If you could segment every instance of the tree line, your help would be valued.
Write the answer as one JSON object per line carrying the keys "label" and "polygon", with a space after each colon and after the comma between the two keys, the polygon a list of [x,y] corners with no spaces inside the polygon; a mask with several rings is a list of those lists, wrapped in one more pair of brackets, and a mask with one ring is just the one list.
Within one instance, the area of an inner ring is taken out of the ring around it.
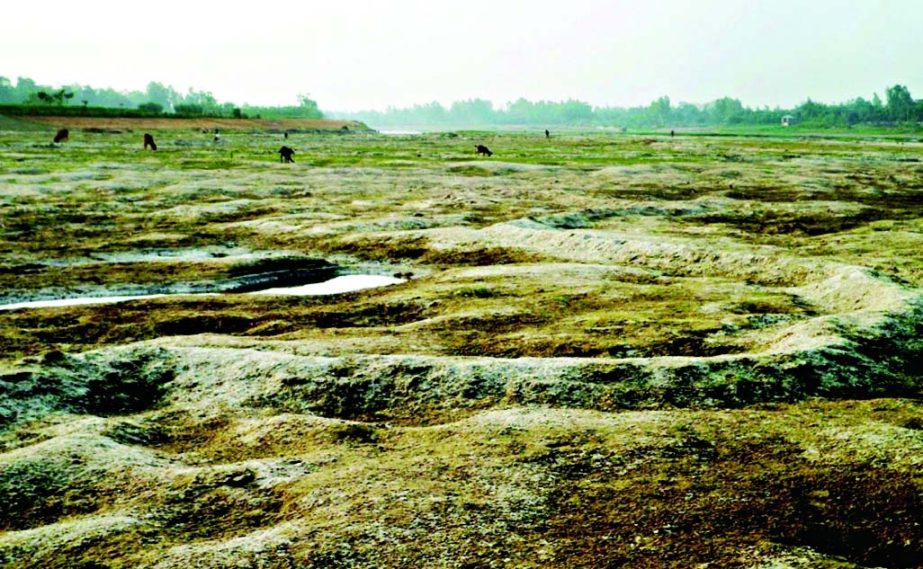
{"label": "tree line", "polygon": [[533,102],[522,98],[497,108],[489,100],[473,99],[453,102],[448,108],[435,101],[404,108],[389,108],[384,111],[371,111],[328,113],[334,118],[358,120],[376,127],[403,126],[498,126],[503,125],[548,126],[618,126],[628,128],[660,128],[735,125],[778,125],[786,115],[795,123],[823,127],[846,127],[861,124],[892,125],[923,122],[923,100],[914,100],[906,86],[895,85],[886,89],[884,103],[876,93],[868,100],[861,97],[840,104],[826,104],[808,100],[794,108],[751,108],[734,98],[726,97],[704,104],[681,103],[674,104],[664,95],[647,105],[629,108],[611,107],[596,107],[579,100]]}
{"label": "tree line", "polygon": [[80,114],[81,108],[94,113],[91,109],[121,109],[127,111],[135,111],[148,116],[165,115],[252,118],[301,118],[316,119],[324,118],[316,102],[305,95],[298,96],[298,105],[284,106],[259,106],[218,101],[211,92],[190,89],[184,94],[169,86],[158,82],[150,81],[144,91],[134,90],[117,91],[111,88],[98,88],[77,84],[54,87],[39,84],[30,78],[20,77],[14,82],[0,75],[0,105],[16,105],[32,109],[39,113],[60,109],[69,115]]}
{"label": "tree line", "polygon": [[[726,97],[704,104],[674,103],[666,96],[654,100],[649,105],[628,108],[616,107],[596,107],[579,100],[555,101],[530,101],[522,98],[497,108],[491,101],[478,98],[453,102],[448,108],[437,102],[377,111],[326,113],[334,118],[356,120],[379,127],[404,126],[488,127],[493,126],[602,126],[632,128],[661,128],[736,125],[778,125],[786,115],[794,122],[817,127],[846,127],[861,124],[890,125],[923,123],[923,99],[915,100],[906,86],[897,84],[886,89],[884,102],[876,92],[870,99],[859,97],[843,103],[825,104],[808,99],[794,108],[748,108],[738,99]],[[54,87],[37,84],[33,79],[18,77],[15,83],[0,75],[0,105],[16,105],[27,107],[26,111],[46,114],[57,111],[70,115],[81,113],[80,109],[110,109],[96,112],[110,116],[119,112],[111,109],[123,109],[127,114],[256,118],[325,118],[317,103],[305,95],[299,95],[297,106],[258,106],[218,101],[211,92],[189,89],[185,94],[159,82],[150,81],[144,91],[120,91],[77,84]]]}

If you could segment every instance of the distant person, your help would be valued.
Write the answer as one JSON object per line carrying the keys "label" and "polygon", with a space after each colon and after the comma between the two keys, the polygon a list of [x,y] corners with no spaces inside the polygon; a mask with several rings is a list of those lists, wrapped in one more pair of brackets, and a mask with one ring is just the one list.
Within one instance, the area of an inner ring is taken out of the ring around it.
{"label": "distant person", "polygon": [[550,139],[550,133],[548,129],[545,129],[545,133],[546,139]]}
{"label": "distant person", "polygon": [[53,140],[54,143],[60,143],[69,140],[69,130],[65,128],[58,130]]}
{"label": "distant person", "polygon": [[287,163],[295,163],[292,157],[295,152],[292,148],[286,146],[282,146],[279,150],[280,158],[280,162]]}
{"label": "distant person", "polygon": [[489,148],[484,145],[479,144],[475,146],[477,155],[481,155],[492,156],[492,152]]}
{"label": "distant person", "polygon": [[218,142],[220,141],[220,134],[218,129],[216,128],[214,132],[213,142],[217,143]]}
{"label": "distant person", "polygon": [[143,134],[143,139],[144,149],[147,150],[149,146],[152,151],[157,151],[157,146],[152,135],[148,133]]}
{"label": "distant person", "polygon": [[673,138],[675,135],[675,131],[673,130],[671,130],[670,133],[671,138]]}
{"label": "distant person", "polygon": [[289,136],[287,132],[284,132],[283,135],[284,139],[288,139],[288,135]]}

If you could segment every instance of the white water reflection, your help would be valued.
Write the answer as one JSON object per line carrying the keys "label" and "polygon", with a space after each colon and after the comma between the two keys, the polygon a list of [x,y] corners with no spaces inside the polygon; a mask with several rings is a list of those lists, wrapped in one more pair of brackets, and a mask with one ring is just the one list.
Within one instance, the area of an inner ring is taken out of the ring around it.
{"label": "white water reflection", "polygon": [[344,275],[327,281],[295,287],[274,288],[256,291],[249,294],[270,295],[325,295],[338,294],[402,283],[406,280],[387,276],[375,275]]}
{"label": "white water reflection", "polygon": [[28,308],[63,307],[68,306],[102,304],[123,302],[133,300],[155,298],[168,296],[164,294],[152,294],[146,295],[107,296],[101,297],[84,297],[64,299],[59,299],[31,301],[2,305],[0,305],[0,310],[12,310]]}
{"label": "white water reflection", "polygon": [[[387,276],[375,275],[345,275],[322,282],[294,287],[273,288],[247,293],[254,295],[279,295],[312,296],[340,294],[406,282],[405,280]],[[71,306],[116,303],[134,300],[160,298],[171,296],[193,297],[200,296],[214,296],[219,293],[200,293],[196,294],[159,294],[85,297],[31,301],[0,305],[0,311],[4,311],[28,308],[64,307]]]}

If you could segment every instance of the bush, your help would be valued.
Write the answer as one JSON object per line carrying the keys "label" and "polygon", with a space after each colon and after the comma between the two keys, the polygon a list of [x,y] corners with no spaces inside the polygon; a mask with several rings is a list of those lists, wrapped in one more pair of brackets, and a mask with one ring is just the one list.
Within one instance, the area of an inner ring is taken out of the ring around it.
{"label": "bush", "polygon": [[195,104],[179,104],[175,106],[175,114],[182,116],[200,116],[204,114],[204,110],[203,106]]}
{"label": "bush", "polygon": [[162,113],[164,107],[160,104],[155,102],[149,102],[138,105],[138,110],[147,113],[154,115],[158,115]]}

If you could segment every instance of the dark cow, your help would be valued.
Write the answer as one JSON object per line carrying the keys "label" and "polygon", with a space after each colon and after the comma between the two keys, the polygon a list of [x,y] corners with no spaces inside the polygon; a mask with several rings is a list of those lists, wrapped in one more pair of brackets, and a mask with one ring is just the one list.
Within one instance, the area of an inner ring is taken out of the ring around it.
{"label": "dark cow", "polygon": [[65,128],[59,130],[53,139],[54,143],[59,143],[68,140],[69,136],[69,130]]}
{"label": "dark cow", "polygon": [[282,146],[279,151],[280,157],[280,162],[287,163],[295,163],[292,157],[295,152],[292,148],[286,146]]}
{"label": "dark cow", "polygon": [[143,142],[145,151],[149,146],[151,150],[155,151],[157,150],[157,146],[152,135],[147,133],[143,134]]}
{"label": "dark cow", "polygon": [[481,155],[492,156],[492,151],[487,147],[483,145],[479,144],[475,146],[477,155]]}

